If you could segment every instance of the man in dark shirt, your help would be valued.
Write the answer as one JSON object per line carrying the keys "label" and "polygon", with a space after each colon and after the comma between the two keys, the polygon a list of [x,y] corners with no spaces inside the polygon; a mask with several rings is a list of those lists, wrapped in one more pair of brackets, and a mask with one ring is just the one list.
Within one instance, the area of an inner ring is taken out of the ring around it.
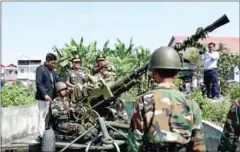
{"label": "man in dark shirt", "polygon": [[40,137],[42,137],[45,130],[45,121],[46,117],[49,112],[49,106],[51,101],[55,98],[56,94],[55,87],[55,83],[60,80],[58,80],[58,76],[57,75],[53,69],[55,69],[56,62],[57,58],[56,55],[52,54],[53,53],[48,53],[46,56],[46,60],[44,64],[45,65],[40,65],[36,70],[36,88],[37,90],[35,98],[38,102],[39,113],[38,118],[39,125],[38,126],[38,130]]}

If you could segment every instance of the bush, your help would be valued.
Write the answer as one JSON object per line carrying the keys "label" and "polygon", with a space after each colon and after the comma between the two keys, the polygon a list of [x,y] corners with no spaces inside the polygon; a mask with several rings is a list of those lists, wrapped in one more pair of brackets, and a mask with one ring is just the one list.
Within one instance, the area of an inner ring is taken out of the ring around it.
{"label": "bush", "polygon": [[239,83],[237,84],[231,85],[230,98],[234,100],[240,97],[240,84]]}
{"label": "bush", "polygon": [[16,106],[30,104],[35,102],[35,101],[34,97],[35,93],[33,86],[29,86],[27,87],[23,85],[19,82],[16,82],[10,85],[5,85],[2,89],[1,96],[2,94],[2,102],[1,100],[2,107]]}
{"label": "bush", "polygon": [[223,124],[226,120],[226,117],[228,112],[231,105],[231,102],[228,100],[224,100],[223,102],[215,103],[214,103],[209,99],[203,96],[202,95],[200,91],[195,91],[192,96],[194,96],[193,97],[199,105],[202,111],[202,118],[205,120],[211,121],[219,124]]}

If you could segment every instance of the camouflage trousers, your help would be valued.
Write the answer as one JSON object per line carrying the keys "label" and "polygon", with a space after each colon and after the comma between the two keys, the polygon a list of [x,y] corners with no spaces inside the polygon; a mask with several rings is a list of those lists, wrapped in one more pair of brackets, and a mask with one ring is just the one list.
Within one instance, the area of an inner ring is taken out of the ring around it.
{"label": "camouflage trousers", "polygon": [[[77,123],[65,122],[61,122],[63,123],[59,123],[57,129],[58,127],[58,130],[68,133],[70,133],[71,135],[71,133],[75,134],[80,135],[84,133],[86,131],[91,127],[92,127],[92,124],[90,123],[86,123],[84,126]],[[86,139],[92,138],[97,136],[98,134],[98,130],[94,128],[95,129],[93,129],[87,133],[86,134],[83,138]]]}
{"label": "camouflage trousers", "polygon": [[64,132],[71,133],[76,133],[80,135],[81,134],[85,132],[85,128],[81,125],[76,123],[66,122],[61,122],[63,123],[59,123],[57,127],[58,127],[58,129]]}
{"label": "camouflage trousers", "polygon": [[146,143],[145,145],[144,143],[141,149],[141,152],[177,152],[181,149],[182,149],[182,147],[180,148],[176,146],[178,145],[172,144],[174,145],[163,146],[159,144],[153,143]]}

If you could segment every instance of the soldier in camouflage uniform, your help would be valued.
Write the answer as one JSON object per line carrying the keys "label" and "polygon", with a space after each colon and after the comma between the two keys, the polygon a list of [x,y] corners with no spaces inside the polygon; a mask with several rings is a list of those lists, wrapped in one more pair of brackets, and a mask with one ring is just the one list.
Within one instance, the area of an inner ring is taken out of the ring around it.
{"label": "soldier in camouflage uniform", "polygon": [[233,102],[227,116],[227,119],[224,126],[222,137],[220,138],[220,142],[218,147],[218,151],[223,152],[236,152],[239,143],[240,131],[240,98],[239,98],[234,102]]}
{"label": "soldier in camouflage uniform", "polygon": [[80,61],[81,61],[79,57],[77,56],[75,56],[72,60],[72,69],[68,71],[66,81],[67,86],[70,87],[74,87],[74,85],[79,84],[83,85],[83,84],[87,82],[86,71],[87,73],[86,69],[80,67]]}
{"label": "soldier in camouflage uniform", "polygon": [[[55,129],[61,132],[74,134],[76,135],[80,135],[84,132],[90,127],[93,125],[89,123],[87,123],[83,126],[78,123],[75,122],[71,117],[71,112],[74,112],[74,109],[75,105],[71,103],[67,97],[67,86],[62,82],[57,82],[56,85],[57,96],[53,101],[51,105],[52,110],[52,114],[54,122],[53,126],[54,126]],[[95,136],[96,136],[98,131],[95,129],[94,129],[84,136],[85,139],[91,138]]]}
{"label": "soldier in camouflage uniform", "polygon": [[104,57],[101,53],[98,57],[97,55],[96,62],[97,60],[97,64],[94,68],[92,72],[94,76],[101,77],[106,81],[108,82],[111,81],[115,80],[116,72],[114,67],[112,66],[106,65],[105,62],[105,58],[106,60],[105,55]]}
{"label": "soldier in camouflage uniform", "polygon": [[186,148],[186,151],[197,152],[207,151],[204,142],[204,137],[202,131],[202,122],[200,109],[197,103],[190,97],[181,93],[173,83],[175,74],[176,76],[181,66],[180,59],[178,53],[173,48],[167,47],[161,47],[153,52],[150,58],[148,67],[152,72],[154,78],[157,84],[158,82],[158,87],[146,93],[144,93],[138,96],[135,105],[134,112],[131,119],[131,123],[127,139],[128,151],[133,152],[159,152],[157,151],[166,152],[171,152],[178,151],[184,147]]}
{"label": "soldier in camouflage uniform", "polygon": [[70,133],[74,133],[80,134],[84,132],[85,131],[84,127],[79,124],[75,123],[72,121],[71,120],[70,113],[73,112],[74,112],[74,105],[72,104],[71,103],[67,97],[67,86],[62,82],[57,82],[56,85],[57,96],[53,101],[51,105],[52,110],[52,114],[55,128],[60,131]]}

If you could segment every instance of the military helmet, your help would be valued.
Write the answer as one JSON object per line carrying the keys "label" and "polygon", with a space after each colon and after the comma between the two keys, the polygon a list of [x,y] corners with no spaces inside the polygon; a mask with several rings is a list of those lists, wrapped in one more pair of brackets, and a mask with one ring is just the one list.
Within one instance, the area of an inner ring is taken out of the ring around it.
{"label": "military helmet", "polygon": [[63,89],[67,89],[67,87],[65,83],[61,82],[57,82],[55,85],[56,89],[57,92],[63,90]]}
{"label": "military helmet", "polygon": [[170,47],[160,47],[154,51],[150,57],[148,65],[149,70],[150,69],[177,69],[177,70],[181,69],[181,62],[180,57],[176,50]]}
{"label": "military helmet", "polygon": [[101,54],[96,57],[96,61],[103,60],[105,60],[107,58],[103,55]]}

